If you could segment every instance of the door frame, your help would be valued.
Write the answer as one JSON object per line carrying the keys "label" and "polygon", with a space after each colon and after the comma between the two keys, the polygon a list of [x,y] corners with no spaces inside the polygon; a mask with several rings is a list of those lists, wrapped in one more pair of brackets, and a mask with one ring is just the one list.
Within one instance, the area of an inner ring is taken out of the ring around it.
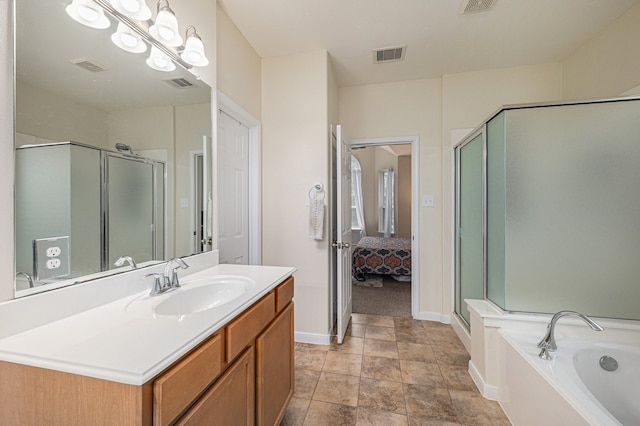
{"label": "door frame", "polygon": [[[248,152],[249,168],[248,178],[249,218],[249,228],[248,232],[249,240],[249,265],[261,265],[261,210],[260,212],[261,200],[260,181],[261,171],[260,162],[261,122],[228,97],[218,90],[217,93],[217,108],[214,115],[216,124],[216,130],[215,134],[217,135],[217,113],[220,111],[228,115],[249,128]],[[216,158],[216,174],[214,188],[217,188],[217,155],[214,154]],[[213,153],[217,152],[216,148]]]}
{"label": "door frame", "polygon": [[388,145],[411,144],[411,215],[412,213],[411,222],[412,270],[411,277],[411,314],[414,319],[420,319],[419,303],[420,299],[419,243],[418,238],[420,234],[419,225],[420,204],[419,201],[419,136],[400,136],[396,137],[374,138],[361,138],[349,140],[351,147],[371,147]]}

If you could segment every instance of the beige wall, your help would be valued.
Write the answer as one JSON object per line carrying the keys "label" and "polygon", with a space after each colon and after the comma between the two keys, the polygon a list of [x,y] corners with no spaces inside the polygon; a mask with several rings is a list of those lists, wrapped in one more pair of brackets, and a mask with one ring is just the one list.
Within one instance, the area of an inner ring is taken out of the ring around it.
{"label": "beige wall", "polygon": [[296,266],[296,331],[325,336],[329,334],[329,247],[325,220],[325,237],[321,242],[308,238],[308,221],[309,213],[306,201],[309,189],[316,183],[328,185],[329,97],[329,60],[326,50],[299,55],[263,59],[262,68],[262,194],[263,264]]}
{"label": "beige wall", "polygon": [[615,97],[627,91],[640,85],[640,4],[637,4],[597,36],[584,45],[563,61],[563,93],[565,99],[591,99]]}
{"label": "beige wall", "polygon": [[[441,78],[374,85],[345,87],[340,89],[340,120],[351,138],[381,138],[403,136],[418,136],[420,145],[419,160],[420,168],[418,177],[420,193],[435,196],[436,206],[441,206],[442,194],[441,169],[442,159],[441,149],[442,121]],[[421,258],[414,261],[420,264],[420,297],[418,309],[422,317],[436,319],[449,310],[443,308],[442,261],[442,212],[440,208],[421,208],[419,217],[420,233],[418,237]]]}
{"label": "beige wall", "polygon": [[217,79],[218,89],[255,118],[260,121],[262,107],[261,102],[261,59],[220,6],[217,6],[217,49],[218,53],[217,70]]}
{"label": "beige wall", "polygon": [[100,148],[109,149],[108,114],[104,111],[76,102],[25,83],[21,81],[16,81],[16,88],[20,94],[20,99],[16,106],[16,131],[25,134],[60,142],[71,141],[87,144]]}

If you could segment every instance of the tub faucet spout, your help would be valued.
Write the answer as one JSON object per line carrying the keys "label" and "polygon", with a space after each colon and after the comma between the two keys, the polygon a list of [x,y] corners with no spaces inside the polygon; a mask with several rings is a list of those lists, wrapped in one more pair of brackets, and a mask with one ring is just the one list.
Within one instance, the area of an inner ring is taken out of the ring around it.
{"label": "tub faucet spout", "polygon": [[597,323],[588,317],[575,311],[560,311],[555,314],[548,325],[546,334],[542,340],[538,344],[538,346],[541,350],[539,357],[546,360],[550,360],[552,359],[549,353],[557,350],[557,346],[554,335],[555,325],[560,318],[564,316],[574,316],[581,319],[595,331],[603,331],[604,329]]}

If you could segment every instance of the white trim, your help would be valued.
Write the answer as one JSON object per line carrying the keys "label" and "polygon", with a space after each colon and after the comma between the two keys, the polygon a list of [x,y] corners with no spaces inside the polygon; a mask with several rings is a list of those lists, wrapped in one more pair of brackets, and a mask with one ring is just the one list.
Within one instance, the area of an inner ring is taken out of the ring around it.
{"label": "white trim", "polygon": [[441,313],[437,312],[431,312],[421,311],[416,314],[412,315],[414,319],[419,320],[430,321],[434,321],[439,322],[445,324],[451,324],[451,315],[445,315]]}
{"label": "white trim", "polygon": [[[197,227],[195,210],[196,202],[196,190],[195,186],[196,174],[196,160],[198,156],[203,156],[203,150],[189,150],[190,166],[190,172],[189,170],[190,178],[190,201],[189,210],[191,239],[191,248],[193,253],[197,253],[198,242],[197,241]],[[180,200],[177,200],[177,204],[180,209]],[[206,200],[202,201],[206,203]]]}
{"label": "white trim", "polygon": [[332,335],[325,335],[319,334],[298,332],[294,332],[294,342],[313,344],[320,345],[328,345],[331,343]]}
{"label": "white trim", "polygon": [[419,312],[420,288],[419,258],[420,260],[418,237],[420,235],[419,218],[420,214],[419,191],[419,161],[420,157],[419,150],[419,136],[401,136],[397,137],[373,138],[350,139],[351,147],[411,144],[411,152],[412,174],[411,179],[412,185],[411,208],[412,216],[411,220],[412,246],[412,269],[411,292],[411,312],[413,318],[418,319],[438,321],[446,323],[450,321],[448,315],[443,315],[439,313]]}
{"label": "white trim", "polygon": [[261,168],[260,164],[261,148],[261,124],[259,120],[254,117],[240,106],[221,92],[217,90],[217,109],[222,110],[225,114],[229,115],[249,128],[249,138],[248,142],[249,150],[249,174],[248,178],[249,214],[249,264],[254,265],[258,265],[262,264],[261,257],[261,197],[260,184]]}
{"label": "white trim", "polygon": [[465,347],[466,350],[470,355],[471,351],[471,337],[470,332],[465,325],[456,314],[452,314],[451,317],[452,318],[451,325],[458,337]]}
{"label": "white trim", "polygon": [[483,397],[489,400],[496,401],[500,401],[503,393],[499,387],[492,385],[487,384],[484,380],[472,361],[469,361],[469,367],[468,371],[472,379]]}

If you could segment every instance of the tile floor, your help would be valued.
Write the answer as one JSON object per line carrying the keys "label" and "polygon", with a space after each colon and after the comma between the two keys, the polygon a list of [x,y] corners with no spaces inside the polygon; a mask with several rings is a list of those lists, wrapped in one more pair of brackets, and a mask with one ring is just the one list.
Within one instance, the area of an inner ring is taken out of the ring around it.
{"label": "tile floor", "polygon": [[296,390],[280,426],[291,425],[382,425],[479,426],[483,425],[498,426],[511,424],[497,403],[483,398],[468,374],[468,354],[450,326],[435,322],[385,316],[354,314],[344,344],[318,345],[295,343],[295,360]]}

